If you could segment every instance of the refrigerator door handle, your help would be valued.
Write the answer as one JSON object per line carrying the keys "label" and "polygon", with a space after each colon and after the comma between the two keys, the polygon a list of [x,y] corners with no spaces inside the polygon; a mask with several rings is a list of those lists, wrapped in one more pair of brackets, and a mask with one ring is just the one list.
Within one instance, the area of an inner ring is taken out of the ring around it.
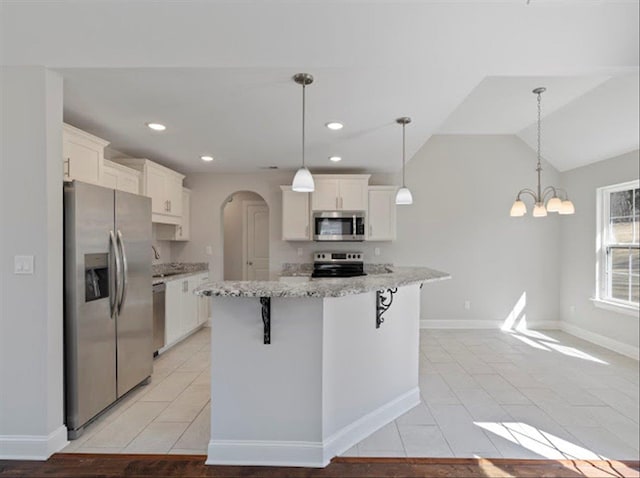
{"label": "refrigerator door handle", "polygon": [[117,236],[120,253],[122,258],[123,268],[122,272],[123,284],[120,294],[120,299],[118,305],[118,313],[119,315],[125,303],[127,294],[128,284],[128,264],[127,257],[122,234],[120,230],[117,231]]}
{"label": "refrigerator door handle", "polygon": [[111,249],[115,259],[115,279],[114,283],[115,285],[113,293],[109,294],[110,308],[110,316],[113,320],[115,313],[117,306],[117,302],[118,292],[120,288],[121,266],[120,256],[117,247],[115,235],[113,230],[109,231],[110,249]]}

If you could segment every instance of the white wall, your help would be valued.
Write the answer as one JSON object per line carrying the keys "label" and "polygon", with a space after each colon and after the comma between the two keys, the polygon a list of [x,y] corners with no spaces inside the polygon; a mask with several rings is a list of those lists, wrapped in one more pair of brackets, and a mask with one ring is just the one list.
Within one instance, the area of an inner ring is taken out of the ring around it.
{"label": "white wall", "polygon": [[[595,278],[596,248],[596,188],[637,179],[639,175],[640,163],[640,154],[638,150],[620,156],[562,173],[562,181],[576,207],[576,214],[563,219],[562,235],[561,284],[561,318],[564,323],[637,348],[639,344],[639,318],[596,308],[589,299],[595,296],[596,285]],[[570,311],[573,305],[575,312]]]}
{"label": "white wall", "polygon": [[[1,187],[2,225],[0,323],[0,456],[44,458],[66,444],[66,429],[63,424],[63,334],[62,189],[62,81],[59,75],[40,67],[3,67],[1,76],[2,112],[1,142],[2,162]],[[35,255],[34,275],[13,275],[13,255]]]}
{"label": "white wall", "polygon": [[[559,287],[559,218],[553,215],[543,219],[509,217],[509,209],[518,191],[524,187],[535,187],[535,153],[515,136],[433,136],[407,165],[407,184],[413,192],[415,204],[398,208],[398,238],[396,242],[323,244],[311,242],[285,242],[281,240],[281,185],[291,184],[293,172],[267,172],[259,174],[195,174],[187,177],[187,184],[192,190],[192,241],[171,246],[174,260],[208,261],[214,278],[222,278],[223,257],[222,246],[221,210],[224,199],[237,190],[255,191],[266,200],[270,211],[270,264],[273,272],[279,272],[282,262],[310,262],[313,251],[324,249],[363,250],[367,262],[392,262],[399,265],[422,265],[449,272],[454,276],[452,280],[425,286],[422,295],[422,319],[447,320],[504,321],[522,295],[526,292],[526,318],[529,322],[558,321]],[[558,184],[558,174],[552,167],[545,165],[543,184]],[[393,184],[398,181],[394,176],[374,175],[370,184]],[[212,245],[213,256],[205,256],[206,245]],[[471,301],[471,310],[464,309],[464,300]],[[380,256],[373,255],[375,247],[380,248]]]}
{"label": "white wall", "polygon": [[232,200],[224,205],[223,214],[223,219],[224,237],[223,241],[224,255],[224,280],[242,280],[243,276],[243,251],[244,221],[242,203],[244,200],[264,202],[263,198],[255,193],[242,191],[232,195]]}

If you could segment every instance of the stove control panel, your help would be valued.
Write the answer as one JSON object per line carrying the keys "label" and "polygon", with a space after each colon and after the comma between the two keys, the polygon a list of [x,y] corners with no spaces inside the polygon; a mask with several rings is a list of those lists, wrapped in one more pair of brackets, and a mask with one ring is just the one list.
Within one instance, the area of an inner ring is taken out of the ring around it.
{"label": "stove control panel", "polygon": [[314,262],[363,262],[363,252],[338,252],[326,251],[324,252],[318,252],[314,253]]}

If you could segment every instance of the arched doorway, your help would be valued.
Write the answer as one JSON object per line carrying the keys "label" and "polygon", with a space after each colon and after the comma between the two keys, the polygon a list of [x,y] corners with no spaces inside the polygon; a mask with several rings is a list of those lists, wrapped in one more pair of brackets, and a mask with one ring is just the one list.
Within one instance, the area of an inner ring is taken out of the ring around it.
{"label": "arched doorway", "polygon": [[228,197],[222,207],[223,225],[223,259],[224,269],[223,276],[224,280],[269,280],[269,211],[267,203],[259,194],[248,191],[237,191]]}

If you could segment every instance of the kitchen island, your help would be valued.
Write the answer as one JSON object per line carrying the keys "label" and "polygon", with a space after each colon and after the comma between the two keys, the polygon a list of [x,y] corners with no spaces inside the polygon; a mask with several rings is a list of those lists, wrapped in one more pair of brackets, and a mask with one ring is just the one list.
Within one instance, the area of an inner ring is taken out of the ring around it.
{"label": "kitchen island", "polygon": [[302,280],[293,284],[287,281],[224,281],[205,283],[195,293],[212,297],[211,437],[208,447],[208,464],[326,466],[330,460],[419,403],[420,395],[418,386],[420,290],[424,283],[450,278],[448,274],[426,268],[395,268],[393,272],[351,278]]}

